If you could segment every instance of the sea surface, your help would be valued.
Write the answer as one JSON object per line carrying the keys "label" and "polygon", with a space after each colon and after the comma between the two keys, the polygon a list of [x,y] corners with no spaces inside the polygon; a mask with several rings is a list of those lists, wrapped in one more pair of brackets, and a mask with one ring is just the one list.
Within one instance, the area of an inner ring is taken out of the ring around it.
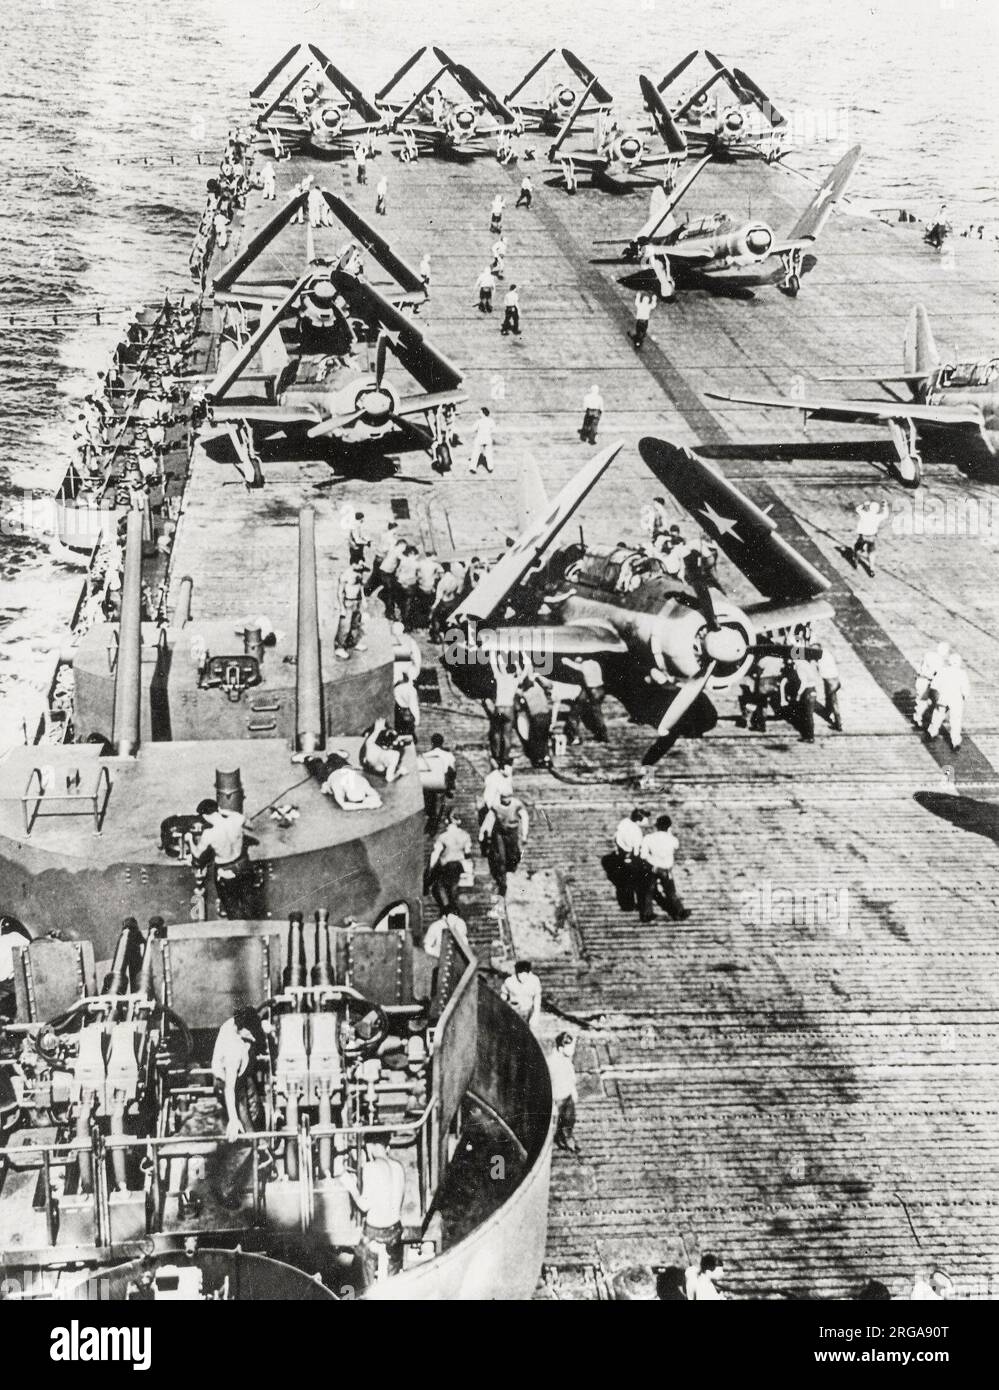
{"label": "sea surface", "polygon": [[547,47],[568,45],[590,64],[624,106],[639,107],[637,71],[659,79],[687,50],[705,46],[748,71],[790,117],[799,144],[789,162],[814,175],[850,143],[862,142],[865,152],[852,192],[876,206],[905,207],[927,217],[946,199],[955,225],[986,223],[990,237],[999,231],[999,7],[989,0],[798,0],[762,5],[756,0],[546,0],[461,0],[130,0],[5,0],[0,50],[0,515],[0,751],[34,725],[83,570],[51,538],[43,493],[58,484],[72,455],[74,407],[111,351],[131,307],[164,291],[189,289],[187,259],[208,175],[230,125],[245,113],[248,89],[300,38],[315,41],[368,92],[382,85],[417,45],[438,43],[503,94]]}

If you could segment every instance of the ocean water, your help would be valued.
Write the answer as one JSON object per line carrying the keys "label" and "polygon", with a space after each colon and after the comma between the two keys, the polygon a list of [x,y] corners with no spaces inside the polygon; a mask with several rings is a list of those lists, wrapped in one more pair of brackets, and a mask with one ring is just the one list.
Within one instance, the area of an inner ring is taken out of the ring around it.
{"label": "ocean water", "polygon": [[789,161],[809,174],[824,168],[845,145],[861,141],[866,151],[852,191],[877,206],[904,206],[927,216],[946,198],[955,223],[999,223],[999,99],[993,77],[999,65],[999,7],[988,0],[791,0],[765,7],[749,0],[609,0],[443,4],[436,0],[157,0],[6,0],[0,46],[0,414],[0,510],[8,519],[0,527],[0,750],[34,724],[83,571],[50,541],[42,494],[59,483],[70,457],[74,406],[111,350],[132,306],[170,289],[188,289],[187,256],[200,213],[203,186],[229,126],[245,112],[247,91],[296,39],[314,40],[367,91],[380,87],[419,43],[439,43],[503,94],[547,47],[567,45],[596,70],[624,107],[639,105],[637,71],[658,78],[691,48],[706,46],[749,72],[789,116],[800,144]]}

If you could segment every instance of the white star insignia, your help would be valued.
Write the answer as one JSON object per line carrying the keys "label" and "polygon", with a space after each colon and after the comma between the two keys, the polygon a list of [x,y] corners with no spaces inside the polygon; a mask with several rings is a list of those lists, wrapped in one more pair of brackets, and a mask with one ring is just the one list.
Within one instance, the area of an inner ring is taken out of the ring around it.
{"label": "white star insignia", "polygon": [[742,543],[742,539],[738,535],[735,529],[737,522],[721,516],[706,502],[699,511],[712,523],[720,537],[730,533],[737,542]]}

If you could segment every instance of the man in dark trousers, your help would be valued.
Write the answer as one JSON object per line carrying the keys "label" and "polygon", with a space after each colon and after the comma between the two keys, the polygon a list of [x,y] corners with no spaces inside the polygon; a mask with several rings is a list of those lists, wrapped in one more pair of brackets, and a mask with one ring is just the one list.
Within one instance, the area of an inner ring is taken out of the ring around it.
{"label": "man in dark trousers", "polygon": [[519,336],[521,332],[520,320],[519,296],[516,284],[511,284],[504,298],[504,318],[500,333],[504,335],[511,333]]}
{"label": "man in dark trousers", "polygon": [[443,914],[460,912],[458,889],[466,860],[470,860],[472,855],[472,844],[470,836],[463,828],[460,815],[453,810],[448,819],[448,824],[435,841],[431,854],[428,869],[428,879],[429,889]]}
{"label": "man in dark trousers", "polygon": [[507,791],[501,794],[497,806],[485,814],[480,831],[480,842],[487,846],[487,853],[490,870],[500,897],[506,897],[508,882],[508,874],[516,871],[521,861],[523,848],[527,842],[529,831],[529,817],[523,802]]}
{"label": "man in dark trousers", "polygon": [[657,817],[654,831],[644,836],[640,853],[643,871],[641,890],[641,921],[646,922],[654,920],[657,898],[662,903],[673,920],[684,920],[691,915],[677,894],[673,876],[675,857],[679,842],[671,829],[671,819],[667,814]]}

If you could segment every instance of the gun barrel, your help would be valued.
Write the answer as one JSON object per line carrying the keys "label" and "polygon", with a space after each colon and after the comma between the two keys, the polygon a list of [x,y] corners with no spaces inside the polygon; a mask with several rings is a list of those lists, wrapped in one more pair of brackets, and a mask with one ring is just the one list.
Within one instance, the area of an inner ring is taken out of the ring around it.
{"label": "gun barrel", "polygon": [[113,708],[112,740],[117,756],[134,757],[138,751],[140,736],[141,688],[141,658],[142,548],[143,514],[133,510],[128,514],[125,559]]}
{"label": "gun barrel", "polygon": [[299,527],[298,617],[296,684],[296,744],[298,752],[313,753],[322,749],[325,741],[322,702],[322,679],[316,570],[315,513],[312,508],[305,508],[300,512]]}

